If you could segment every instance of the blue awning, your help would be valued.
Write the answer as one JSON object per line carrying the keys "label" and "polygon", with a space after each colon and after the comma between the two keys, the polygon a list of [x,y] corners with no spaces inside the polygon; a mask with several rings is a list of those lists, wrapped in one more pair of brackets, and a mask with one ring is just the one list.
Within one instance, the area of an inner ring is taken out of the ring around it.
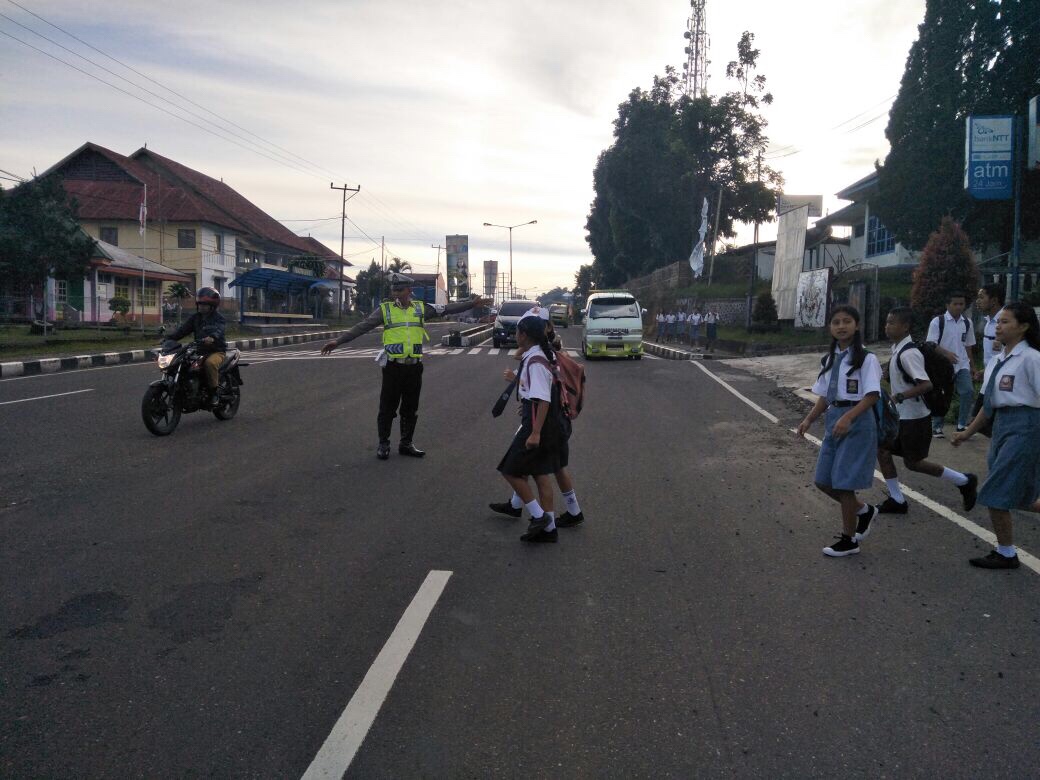
{"label": "blue awning", "polygon": [[230,282],[229,287],[239,286],[244,288],[269,290],[290,293],[304,292],[316,284],[320,284],[323,280],[310,276],[267,268],[260,268],[249,271]]}

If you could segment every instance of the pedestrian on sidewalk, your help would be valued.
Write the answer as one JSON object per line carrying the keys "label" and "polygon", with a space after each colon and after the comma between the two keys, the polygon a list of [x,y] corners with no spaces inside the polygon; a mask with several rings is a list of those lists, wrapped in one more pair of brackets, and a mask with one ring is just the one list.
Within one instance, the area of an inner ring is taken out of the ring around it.
{"label": "pedestrian on sidewalk", "polygon": [[880,514],[907,514],[910,505],[901,490],[893,457],[901,457],[907,469],[951,482],[960,490],[964,511],[970,511],[976,503],[978,479],[974,474],[965,474],[928,461],[931,439],[930,412],[924,396],[933,388],[925,367],[924,356],[912,340],[910,331],[913,318],[912,309],[898,306],[889,312],[884,330],[892,343],[891,355],[887,372],[893,397],[899,412],[899,432],[893,447],[889,450],[878,448],[878,462],[890,495],[878,508]]}
{"label": "pedestrian on sidewalk", "polygon": [[703,320],[703,316],[698,308],[688,317],[688,324],[690,335],[690,343],[691,347],[699,346],[700,336],[700,327]]}
{"label": "pedestrian on sidewalk", "polygon": [[[553,504],[552,476],[560,469],[559,447],[564,435],[553,402],[553,375],[550,368],[556,361],[546,336],[544,322],[540,317],[528,316],[518,321],[516,335],[518,345],[524,352],[518,374],[517,394],[521,404],[521,422],[508,449],[497,467],[532,516],[527,532],[520,537],[522,541],[536,543],[556,543],[557,533]],[[534,478],[538,493],[537,498],[528,483],[529,476]],[[513,373],[508,369],[503,373],[512,382]]]}
{"label": "pedestrian on sidewalk", "polygon": [[1019,567],[1019,559],[1014,545],[1011,509],[1040,512],[1040,415],[1040,327],[1035,310],[1023,302],[1008,304],[998,313],[995,336],[1003,345],[1002,350],[986,368],[984,379],[983,408],[964,432],[955,433],[950,442],[957,447],[977,432],[989,418],[993,420],[993,432],[987,460],[989,473],[978,495],[978,501],[988,508],[998,546],[986,556],[969,559],[971,566],[992,569],[1013,569]]}
{"label": "pedestrian on sidewalk", "polygon": [[676,331],[676,338],[678,343],[684,343],[686,336],[686,325],[687,315],[685,310],[680,310],[677,314]]}
{"label": "pedestrian on sidewalk", "polygon": [[710,308],[704,317],[704,321],[706,325],[706,352],[714,352],[714,345],[717,338],[717,331],[719,319],[719,314],[717,308]]}
{"label": "pedestrian on sidewalk", "polygon": [[860,540],[868,536],[877,509],[860,501],[855,491],[869,489],[873,481],[873,466],[877,451],[877,426],[872,410],[880,395],[881,370],[879,360],[863,346],[859,312],[854,306],[840,305],[833,310],[829,322],[832,339],[831,349],[821,361],[821,370],[811,391],[818,396],[815,405],[798,427],[797,434],[802,438],[817,418],[825,414],[825,432],[816,467],[815,480],[816,487],[841,505],[842,532],[838,540],[822,550],[829,557],[842,557],[858,553]]}
{"label": "pedestrian on sidewalk", "polygon": [[[954,365],[955,385],[959,400],[957,431],[963,431],[971,418],[974,398],[972,375],[974,348],[976,341],[973,323],[964,314],[968,298],[963,292],[954,292],[948,297],[947,312],[932,319],[927,330],[926,341],[938,345],[939,351]],[[944,417],[934,416],[932,420],[934,438],[943,438]]]}
{"label": "pedestrian on sidewalk", "polygon": [[1005,302],[1005,293],[1003,285],[995,284],[989,284],[979,289],[976,300],[976,305],[979,311],[983,316],[983,333],[982,350],[983,360],[981,369],[974,371],[973,376],[974,381],[980,381],[983,377],[985,369],[991,361],[994,355],[1002,349],[995,337],[996,325],[996,316],[1003,307]]}
{"label": "pedestrian on sidewalk", "polygon": [[658,343],[662,343],[666,336],[666,317],[662,309],[656,316],[656,339]]}
{"label": "pedestrian on sidewalk", "polygon": [[674,339],[676,331],[676,315],[673,310],[666,315],[666,330],[667,336],[666,340],[670,341]]}

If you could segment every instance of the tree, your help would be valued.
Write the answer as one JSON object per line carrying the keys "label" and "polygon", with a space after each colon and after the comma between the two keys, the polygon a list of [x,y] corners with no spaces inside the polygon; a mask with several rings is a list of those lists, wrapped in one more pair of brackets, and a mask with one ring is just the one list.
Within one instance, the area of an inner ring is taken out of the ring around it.
{"label": "tree", "polygon": [[297,268],[310,270],[315,278],[323,278],[326,271],[326,262],[315,257],[305,256],[298,256],[290,259],[286,265],[287,271],[292,272]]}
{"label": "tree", "polygon": [[[1036,0],[928,0],[917,40],[911,47],[898,94],[890,113],[886,134],[891,150],[879,170],[879,196],[871,206],[900,242],[911,249],[920,249],[943,216],[951,216],[964,226],[978,246],[993,242],[1009,249],[1011,239],[1012,201],[974,201],[963,189],[965,118],[970,114],[1024,114],[1028,99],[1040,91],[1040,30],[1036,23]],[[1040,235],[1040,174],[1027,175],[1023,188],[1023,235],[1033,237]]]}
{"label": "tree", "polygon": [[575,284],[573,290],[575,305],[580,308],[588,297],[594,286],[594,269],[593,265],[587,264],[581,266],[575,274]]}
{"label": "tree", "polygon": [[398,257],[393,257],[388,266],[388,271],[402,274],[413,270],[412,265],[407,261],[405,261]]}
{"label": "tree", "polygon": [[28,285],[35,296],[37,289],[44,286],[49,276],[68,279],[82,278],[89,268],[96,242],[81,230],[76,220],[76,202],[69,199],[57,176],[27,182],[8,192],[0,188],[0,277],[16,286]]}
{"label": "tree", "polygon": [[939,230],[932,233],[921,255],[919,264],[914,271],[911,293],[911,305],[918,320],[923,322],[944,310],[951,294],[962,293],[970,300],[979,283],[979,275],[968,236],[952,218],[947,217],[942,220]]}
{"label": "tree", "polygon": [[378,300],[382,294],[384,276],[381,268],[373,259],[368,268],[359,272],[356,277],[356,292],[358,299],[358,308],[363,311],[370,311],[373,299]]}
{"label": "tree", "polygon": [[705,196],[714,208],[720,187],[724,190],[718,236],[734,236],[736,222],[770,221],[781,176],[766,165],[762,170],[762,181],[757,181],[757,155],[767,147],[766,123],[757,110],[773,99],[765,90],[765,76],[755,75],[759,51],[751,47],[754,37],[746,32],[738,45],[738,57],[727,71],[739,88],[720,97],[691,97],[681,94],[675,68],[667,67],[664,76],[655,76],[650,91],[636,88],[618,110],[612,145],[600,154],[593,175],[595,196],[585,225],[597,282],[612,286],[687,257],[692,249]]}
{"label": "tree", "polygon": [[547,306],[554,302],[567,301],[571,299],[570,291],[563,287],[556,287],[536,297],[536,299],[540,305]]}
{"label": "tree", "polygon": [[762,292],[756,299],[752,313],[752,322],[759,325],[774,325],[778,320],[778,314],[775,302],[770,292]]}

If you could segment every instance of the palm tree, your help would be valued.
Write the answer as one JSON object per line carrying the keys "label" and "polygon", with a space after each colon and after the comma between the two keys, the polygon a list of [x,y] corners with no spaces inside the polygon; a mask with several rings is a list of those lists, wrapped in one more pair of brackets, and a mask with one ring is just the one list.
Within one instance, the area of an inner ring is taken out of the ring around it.
{"label": "palm tree", "polygon": [[388,266],[388,272],[397,273],[402,273],[413,270],[410,263],[398,257],[393,257]]}

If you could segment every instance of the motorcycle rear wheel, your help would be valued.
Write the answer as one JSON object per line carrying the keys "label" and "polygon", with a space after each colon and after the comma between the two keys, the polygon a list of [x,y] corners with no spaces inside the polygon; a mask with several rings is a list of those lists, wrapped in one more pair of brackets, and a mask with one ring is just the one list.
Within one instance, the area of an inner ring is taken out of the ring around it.
{"label": "motorcycle rear wheel", "polygon": [[156,436],[165,436],[171,434],[176,428],[179,422],[181,414],[180,408],[175,405],[173,398],[166,386],[148,387],[142,401],[142,419],[147,429]]}
{"label": "motorcycle rear wheel", "polygon": [[220,420],[225,421],[232,419],[237,412],[240,403],[241,393],[240,387],[232,381],[226,379],[222,382],[220,390],[221,394],[224,398],[228,399],[212,410],[215,417]]}

